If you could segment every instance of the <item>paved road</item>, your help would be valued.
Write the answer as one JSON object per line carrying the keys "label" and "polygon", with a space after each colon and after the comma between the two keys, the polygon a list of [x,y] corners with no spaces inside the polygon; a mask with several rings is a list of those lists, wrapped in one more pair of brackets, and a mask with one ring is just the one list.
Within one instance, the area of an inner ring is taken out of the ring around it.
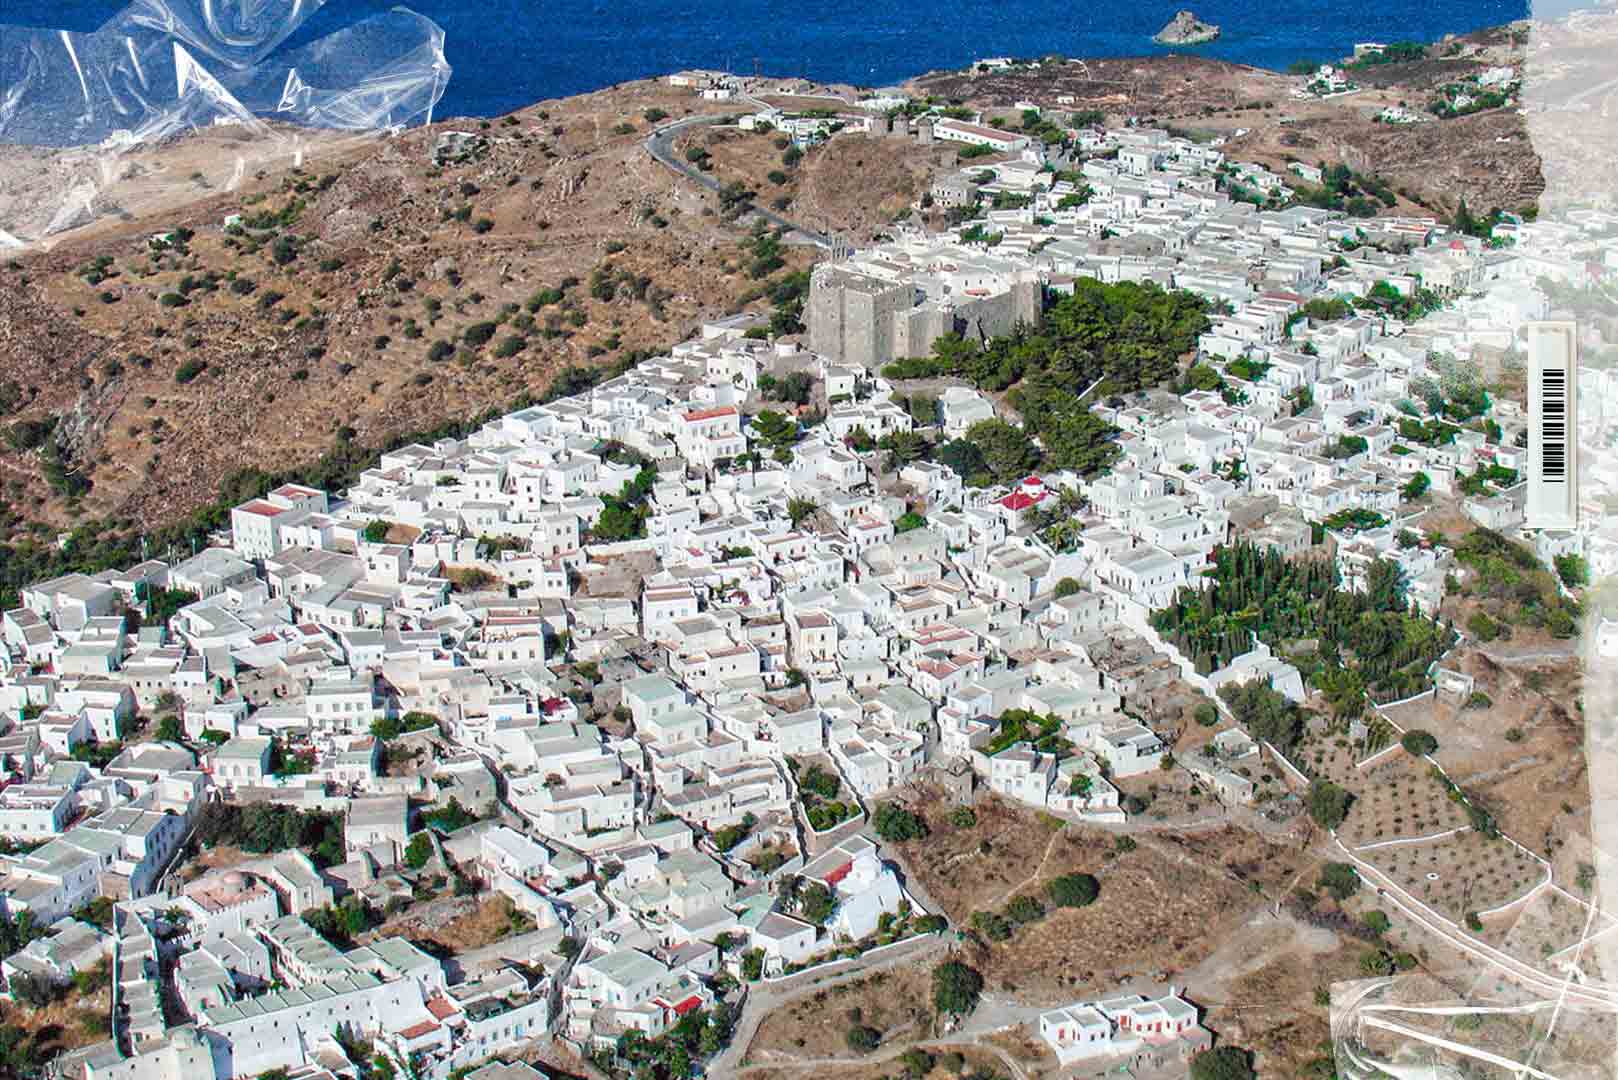
{"label": "paved road", "polygon": [[[715,123],[723,118],[700,116],[676,121],[654,130],[644,142],[645,149],[655,160],[697,184],[716,192],[721,190],[722,184],[711,175],[693,167],[675,155],[672,148],[674,137],[684,128],[697,125]],[[796,233],[821,248],[830,248],[831,242],[829,238],[755,204],[751,212],[790,233]]]}

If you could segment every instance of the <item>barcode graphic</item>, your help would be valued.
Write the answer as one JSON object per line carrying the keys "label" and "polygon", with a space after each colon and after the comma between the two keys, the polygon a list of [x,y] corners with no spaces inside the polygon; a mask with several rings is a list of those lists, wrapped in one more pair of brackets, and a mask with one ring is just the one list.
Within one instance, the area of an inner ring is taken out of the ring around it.
{"label": "barcode graphic", "polygon": [[1548,482],[1565,483],[1566,473],[1566,371],[1558,367],[1545,369],[1542,373],[1541,396],[1541,478]]}

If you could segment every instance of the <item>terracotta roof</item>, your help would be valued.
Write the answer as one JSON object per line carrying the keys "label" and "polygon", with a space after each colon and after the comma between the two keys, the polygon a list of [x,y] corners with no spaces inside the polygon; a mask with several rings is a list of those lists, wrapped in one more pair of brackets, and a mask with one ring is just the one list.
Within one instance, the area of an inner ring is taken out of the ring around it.
{"label": "terracotta roof", "polygon": [[416,1039],[439,1030],[439,1025],[430,1020],[421,1022],[399,1031],[400,1036],[406,1039]]}
{"label": "terracotta roof", "polygon": [[685,414],[686,421],[701,421],[736,414],[736,410],[732,405],[705,410],[689,411]]}

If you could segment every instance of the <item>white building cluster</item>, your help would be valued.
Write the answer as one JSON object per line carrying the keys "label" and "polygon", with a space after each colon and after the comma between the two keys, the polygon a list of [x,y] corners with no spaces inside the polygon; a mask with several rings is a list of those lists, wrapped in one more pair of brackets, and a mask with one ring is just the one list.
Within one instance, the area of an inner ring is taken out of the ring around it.
{"label": "white building cluster", "polygon": [[[581,394],[520,408],[464,436],[392,449],[340,494],[286,484],[233,509],[230,532],[191,556],[35,583],[0,620],[0,832],[21,846],[0,860],[0,908],[58,928],[12,967],[58,979],[107,954],[123,1009],[120,1039],[79,1053],[86,1080],[227,1079],[330,1061],[343,1028],[433,1079],[552,1031],[588,1050],[634,1030],[652,1038],[714,1001],[714,976],[756,962],[769,975],[891,938],[924,913],[861,829],[878,802],[900,796],[928,770],[1073,819],[1122,820],[1121,780],[1162,768],[1169,747],[1132,706],[1186,681],[1203,691],[1258,678],[1301,698],[1299,673],[1259,645],[1220,671],[1199,671],[1153,631],[1147,616],[1202,579],[1217,547],[1239,536],[1296,555],[1331,531],[1343,580],[1361,584],[1378,558],[1400,563],[1417,604],[1436,611],[1453,561],[1401,519],[1401,489],[1420,477],[1439,493],[1485,478],[1465,510],[1496,529],[1521,524],[1522,412],[1492,401],[1488,429],[1441,436],[1423,387],[1512,364],[1516,329],[1548,309],[1540,278],[1580,286],[1618,271],[1610,218],[1500,225],[1492,247],[1419,219],[1359,221],[1307,208],[1268,213],[1228,199],[1220,174],[1258,191],[1282,190],[1283,178],[1161,131],[1082,132],[1085,148],[1117,151],[1081,166],[1090,197],[1029,161],[995,165],[968,183],[1030,196],[965,238],[905,236],[816,275],[816,289],[839,289],[805,347],[750,337],[746,320],[726,322]],[[977,490],[944,465],[912,462],[877,484],[878,438],[924,426],[949,439],[998,414],[994,401],[960,385],[939,391],[932,415],[895,395],[881,364],[967,319],[992,329],[1083,277],[1190,289],[1220,304],[1198,354],[1219,388],[1096,399],[1091,408],[1119,429],[1120,458],[1104,476],[1035,475]],[[340,951],[301,918],[336,903],[407,905],[425,875],[450,871],[507,898],[532,928],[450,968],[397,938]],[[209,801],[335,812],[345,823],[341,853],[278,851],[182,885],[169,869]],[[1072,1006],[1040,1019],[1062,1062],[1195,1040],[1196,1013],[1173,994]],[[1191,768],[1227,802],[1254,797],[1238,763],[1257,749],[1237,731]],[[1618,533],[1535,537],[1542,555],[1585,553],[1599,573],[1618,569]],[[825,422],[800,428],[798,410],[757,392],[805,374],[815,385]],[[132,740],[113,757],[95,751],[168,714],[195,746]],[[117,902],[110,933],[92,933],[70,918],[100,896]],[[1618,460],[1595,447],[1591,497],[1618,483]],[[1395,317],[1403,296],[1447,305],[1417,322]],[[1378,302],[1330,319],[1311,300],[1369,298]],[[483,821],[453,830],[431,824],[453,802]],[[1580,389],[1608,401],[1610,371],[1588,368]],[[1598,445],[1611,413],[1588,408],[1583,436]],[[1054,548],[1035,525],[1077,522]],[[829,913],[810,914],[800,890],[830,897]],[[170,990],[186,1022],[164,1023]]]}

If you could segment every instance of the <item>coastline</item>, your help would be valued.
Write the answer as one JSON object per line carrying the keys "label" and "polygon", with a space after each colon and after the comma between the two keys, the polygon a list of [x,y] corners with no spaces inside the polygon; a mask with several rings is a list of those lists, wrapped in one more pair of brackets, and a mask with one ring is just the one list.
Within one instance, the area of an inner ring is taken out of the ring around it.
{"label": "coastline", "polygon": [[[604,13],[590,5],[563,0],[548,13],[546,35],[491,34],[491,27],[532,25],[533,11],[524,0],[488,0],[473,7],[451,0],[408,0],[407,6],[439,24],[445,31],[445,54],[454,71],[437,114],[486,120],[538,103],[587,94],[686,68],[719,69],[857,86],[900,85],[936,71],[960,70],[979,57],[1057,54],[1088,59],[1150,59],[1177,51],[1150,41],[1179,5],[1078,14],[1054,0],[1029,0],[1013,17],[993,6],[954,12],[948,33],[916,28],[911,11],[875,4],[805,13],[776,0],[754,0],[738,7],[688,9],[669,0],[648,0],[633,11]],[[1200,16],[1223,30],[1219,41],[1195,47],[1198,55],[1261,70],[1283,71],[1294,61],[1347,55],[1356,40],[1439,40],[1445,33],[1470,34],[1530,15],[1528,4],[1504,0],[1445,0],[1415,8],[1366,11],[1325,0],[1280,19],[1229,0],[1206,0],[1195,5]],[[128,0],[14,0],[0,22],[90,30]],[[343,27],[370,10],[334,0],[314,12],[290,41],[295,44]]]}

